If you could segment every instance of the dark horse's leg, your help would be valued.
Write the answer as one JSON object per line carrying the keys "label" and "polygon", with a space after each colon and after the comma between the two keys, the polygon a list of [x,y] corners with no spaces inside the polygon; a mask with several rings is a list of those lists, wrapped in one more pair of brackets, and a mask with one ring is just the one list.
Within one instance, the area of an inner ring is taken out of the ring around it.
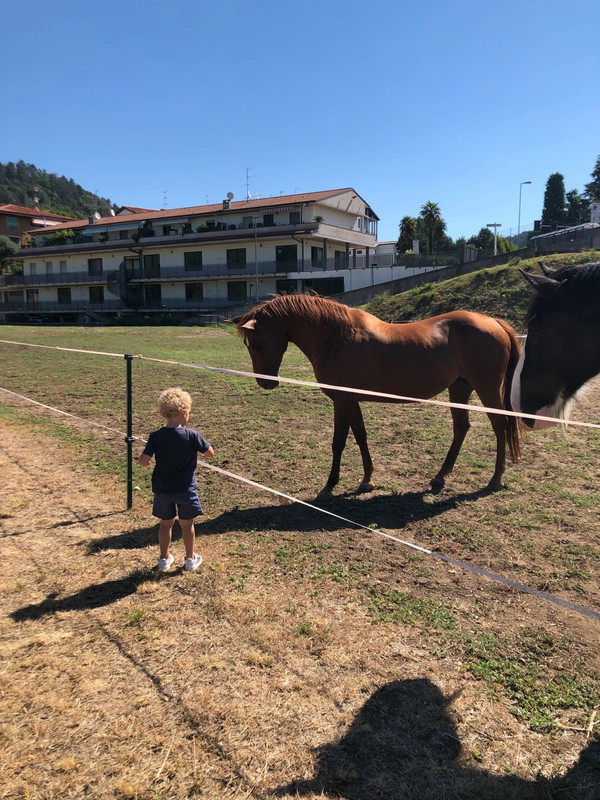
{"label": "dark horse's leg", "polygon": [[[445,460],[440,470],[431,482],[432,489],[439,490],[444,486],[446,476],[451,473],[465,438],[470,427],[469,415],[467,410],[452,407],[451,412],[453,423],[453,439]],[[448,388],[450,402],[468,404],[473,388],[465,378],[459,378]]]}
{"label": "dark horse's leg", "polygon": [[373,490],[371,480],[373,469],[373,463],[368,448],[366,431],[361,410],[358,402],[348,398],[336,399],[334,401],[334,434],[332,444],[333,459],[330,474],[326,485],[319,495],[329,495],[337,484],[339,479],[341,456],[345,446],[349,430],[351,427],[361,453],[364,473],[363,479],[357,490],[361,492]]}

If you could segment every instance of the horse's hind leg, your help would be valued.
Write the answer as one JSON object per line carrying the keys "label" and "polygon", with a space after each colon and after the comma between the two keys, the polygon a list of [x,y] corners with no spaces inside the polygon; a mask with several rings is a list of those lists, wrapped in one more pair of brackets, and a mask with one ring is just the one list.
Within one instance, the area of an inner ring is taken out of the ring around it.
{"label": "horse's hind leg", "polygon": [[373,490],[374,487],[371,481],[373,470],[373,464],[368,447],[366,430],[362,413],[358,402],[351,406],[350,425],[361,454],[364,474],[362,481],[356,492],[367,492]]}
{"label": "horse's hind leg", "polygon": [[[443,465],[431,482],[432,489],[439,490],[444,486],[445,478],[451,473],[470,426],[468,410],[451,407],[451,412],[453,423],[453,439]],[[467,404],[472,393],[473,389],[470,383],[464,378],[459,378],[448,388],[450,402],[455,403]]]}

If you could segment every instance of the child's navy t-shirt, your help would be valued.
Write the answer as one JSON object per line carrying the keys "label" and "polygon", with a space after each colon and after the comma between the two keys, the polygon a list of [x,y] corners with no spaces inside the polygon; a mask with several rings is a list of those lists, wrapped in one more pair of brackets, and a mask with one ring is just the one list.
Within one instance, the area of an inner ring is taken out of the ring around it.
{"label": "child's navy t-shirt", "polygon": [[143,452],[149,456],[155,456],[156,463],[152,476],[152,488],[155,493],[173,493],[184,492],[191,488],[198,487],[195,472],[197,465],[197,452],[204,453],[209,449],[210,443],[205,440],[199,432],[193,429],[182,427],[173,428],[166,426],[150,434]]}

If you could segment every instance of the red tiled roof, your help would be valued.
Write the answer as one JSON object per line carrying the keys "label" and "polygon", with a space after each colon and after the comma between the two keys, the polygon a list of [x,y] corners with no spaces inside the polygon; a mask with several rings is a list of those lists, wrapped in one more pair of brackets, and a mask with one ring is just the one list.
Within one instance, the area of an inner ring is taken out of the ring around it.
{"label": "red tiled roof", "polygon": [[[145,209],[129,214],[105,217],[95,220],[94,226],[121,225],[127,223],[158,219],[172,219],[180,217],[210,215],[224,211],[223,202],[215,204],[178,208],[174,209],[152,210]],[[279,206],[287,206],[291,204],[298,204],[321,201],[349,191],[355,191],[350,188],[315,192],[245,200],[241,201],[231,201],[227,210],[232,211],[254,211],[262,208],[275,209]],[[52,227],[53,232],[62,228],[76,228],[87,227],[91,224],[87,220],[73,220],[67,224]],[[131,205],[122,208],[135,209]],[[35,232],[39,235],[39,230]]]}
{"label": "red tiled roof", "polygon": [[70,219],[69,216],[56,214],[51,212],[42,211],[37,207],[33,209],[12,204],[4,204],[0,206],[0,213],[13,214],[19,216],[40,217],[55,220],[65,221]]}

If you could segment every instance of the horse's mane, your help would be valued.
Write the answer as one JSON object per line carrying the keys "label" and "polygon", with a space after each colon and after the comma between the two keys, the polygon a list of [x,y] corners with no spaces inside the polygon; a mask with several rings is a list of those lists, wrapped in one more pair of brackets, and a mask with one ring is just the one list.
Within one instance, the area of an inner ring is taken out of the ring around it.
{"label": "horse's mane", "polygon": [[313,294],[283,294],[262,302],[235,320],[239,331],[241,326],[253,319],[281,321],[291,318],[301,317],[304,323],[315,325],[323,323],[334,324],[346,329],[352,326],[351,310],[346,306],[335,301]]}

